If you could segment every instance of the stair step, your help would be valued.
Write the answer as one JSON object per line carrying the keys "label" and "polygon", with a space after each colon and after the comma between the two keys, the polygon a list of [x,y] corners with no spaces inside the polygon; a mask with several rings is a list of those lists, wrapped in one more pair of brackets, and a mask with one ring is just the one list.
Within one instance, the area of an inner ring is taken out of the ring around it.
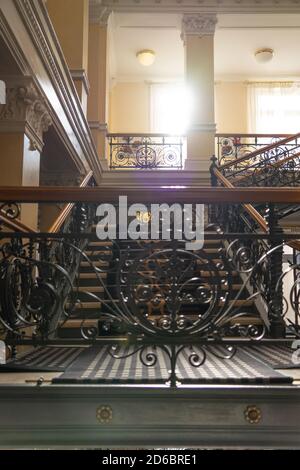
{"label": "stair step", "polygon": [[102,241],[98,240],[100,241],[93,241],[89,242],[88,247],[92,246],[93,247],[104,247],[109,246],[110,248],[113,244],[113,242],[111,241]]}
{"label": "stair step", "polygon": [[76,288],[76,291],[81,292],[85,292],[83,293],[89,292],[91,293],[102,292],[100,293],[104,292],[104,288],[100,286],[80,286]]}
{"label": "stair step", "polygon": [[112,253],[112,251],[110,250],[87,250],[84,252],[86,256],[96,256],[107,255],[111,255]]}
{"label": "stair step", "polygon": [[[76,308],[75,309],[76,311],[80,310],[93,309],[100,309],[102,305],[103,304],[99,301],[93,301],[89,302],[81,302],[76,304]],[[67,304],[66,308],[70,307],[71,306]]]}
{"label": "stair step", "polygon": [[69,320],[68,320],[59,327],[60,329],[75,328],[79,328],[83,327],[85,328],[94,327],[98,328],[98,319],[71,319]]}
{"label": "stair step", "polygon": [[[97,261],[92,261],[93,266],[100,267],[106,266],[106,267],[110,264],[106,261],[99,260]],[[87,261],[81,261],[80,266],[81,267],[88,267],[92,268],[91,264]]]}
{"label": "stair step", "polygon": [[[215,277],[215,272],[213,271],[208,270],[206,271],[201,271],[199,275],[199,277]],[[217,275],[218,277],[221,276],[221,277],[229,275],[227,271],[217,271]],[[230,272],[233,277],[236,276],[238,276],[238,272],[236,271],[232,271]]]}
{"label": "stair step", "polygon": [[80,279],[92,279],[105,278],[107,277],[107,273],[97,273],[97,274],[94,272],[88,272],[82,273],[82,272],[78,274],[77,280],[80,281]]}

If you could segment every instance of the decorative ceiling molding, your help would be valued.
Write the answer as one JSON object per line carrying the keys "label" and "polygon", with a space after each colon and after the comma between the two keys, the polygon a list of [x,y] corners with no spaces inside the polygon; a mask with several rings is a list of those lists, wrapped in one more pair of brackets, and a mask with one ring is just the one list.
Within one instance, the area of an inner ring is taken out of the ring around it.
{"label": "decorative ceiling molding", "polygon": [[202,14],[196,13],[198,14],[184,14],[182,20],[182,36],[183,38],[188,35],[207,36],[207,35],[212,36],[215,32],[217,22],[217,18],[216,14]]}
{"label": "decorative ceiling molding", "polygon": [[[89,3],[89,18],[91,23],[99,24],[101,26],[107,26],[110,14],[111,14],[112,10],[113,9],[108,6],[104,6],[102,0],[90,0]],[[115,2],[111,2],[112,4]]]}
{"label": "decorative ceiling molding", "polygon": [[300,13],[300,0],[90,0],[91,10],[101,7],[107,7],[113,11],[134,12],[177,12],[181,13],[196,12],[200,12],[205,13],[209,12],[222,13]]}

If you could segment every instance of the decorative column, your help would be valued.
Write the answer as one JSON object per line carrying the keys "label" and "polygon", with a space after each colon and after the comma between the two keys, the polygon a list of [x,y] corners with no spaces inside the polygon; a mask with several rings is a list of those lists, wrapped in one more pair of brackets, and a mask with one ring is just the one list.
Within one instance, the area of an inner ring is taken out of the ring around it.
{"label": "decorative column", "polygon": [[88,36],[89,14],[89,0],[47,0],[46,6],[60,43],[81,102],[83,110],[86,116],[87,104],[87,99],[89,92],[89,85],[87,73],[88,63]]}
{"label": "decorative column", "polygon": [[210,158],[214,154],[216,126],[215,121],[214,98],[214,35],[217,22],[216,14],[196,14],[184,14],[182,21],[182,37],[184,42],[185,52],[185,77],[187,86],[192,99],[192,113],[190,121],[190,125],[187,135],[187,158],[185,168],[187,170],[195,170],[207,173],[207,180],[209,183],[209,176]]}
{"label": "decorative column", "polygon": [[108,168],[106,156],[107,152],[107,140],[108,124],[109,84],[109,30],[108,23],[111,11],[107,8],[97,4],[90,10],[89,41],[89,63],[88,72],[90,83],[90,93],[88,101],[88,121],[94,140],[99,158],[100,158],[103,168]]}
{"label": "decorative column", "polygon": [[[48,129],[52,122],[45,100],[44,100],[31,77],[13,77],[3,77],[6,84],[6,104],[1,106],[0,111],[0,137],[1,153],[2,157],[1,161],[0,186],[39,186],[40,164],[40,156],[43,146],[43,135]],[[21,220],[33,228],[37,228],[37,205],[23,205],[21,213]]]}

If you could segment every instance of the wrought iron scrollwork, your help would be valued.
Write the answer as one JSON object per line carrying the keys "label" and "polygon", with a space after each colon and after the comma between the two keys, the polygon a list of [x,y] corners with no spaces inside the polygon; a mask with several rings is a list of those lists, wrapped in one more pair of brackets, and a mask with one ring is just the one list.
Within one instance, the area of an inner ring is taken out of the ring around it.
{"label": "wrought iron scrollwork", "polygon": [[132,135],[128,136],[114,135],[110,135],[110,167],[113,169],[153,169],[166,168],[181,169],[183,164],[184,148],[184,137],[154,135],[136,136]]}

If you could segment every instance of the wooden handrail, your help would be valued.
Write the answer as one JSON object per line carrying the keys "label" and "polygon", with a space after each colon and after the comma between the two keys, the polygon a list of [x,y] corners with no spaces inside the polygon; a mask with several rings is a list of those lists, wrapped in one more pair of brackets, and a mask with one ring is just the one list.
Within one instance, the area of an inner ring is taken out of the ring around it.
{"label": "wooden handrail", "polygon": [[[74,206],[74,203],[68,203],[62,210],[61,212],[53,224],[50,226],[48,231],[51,233],[55,233],[59,232],[60,229],[64,223],[71,212]],[[83,180],[79,187],[82,188],[88,187],[87,186],[91,179],[93,175],[93,173],[91,170],[86,176]]]}
{"label": "wooden handrail", "polygon": [[12,219],[2,214],[0,214],[0,222],[5,226],[10,229],[15,230],[13,231],[32,233],[38,233],[37,231],[21,222],[19,219]]}
{"label": "wooden handrail", "polygon": [[[267,233],[268,231],[268,226],[265,220],[253,206],[252,204],[243,204],[243,205],[245,209],[256,223],[257,223],[262,230]],[[233,189],[234,187],[231,182],[229,182],[225,176],[217,169],[214,169],[214,171],[215,175],[218,179],[224,186],[228,188]]]}
{"label": "wooden handrail", "polygon": [[[263,232],[268,233],[268,226],[265,220],[253,206],[252,204],[245,204],[243,205],[245,209],[256,223],[257,223],[262,230]],[[234,187],[221,172],[216,168],[213,170],[215,175],[222,184],[226,187],[231,189]],[[300,251],[300,240],[292,240],[287,243],[288,247],[289,246],[293,249]],[[265,192],[267,188],[264,188],[263,191]]]}
{"label": "wooden handrail", "polygon": [[235,165],[239,163],[249,159],[255,157],[263,152],[269,151],[277,147],[285,144],[292,140],[297,140],[295,139],[300,138],[300,133],[293,135],[273,144],[268,145],[261,148],[255,151],[241,157],[219,166],[220,169],[225,169]]}
{"label": "wooden handrail", "polygon": [[0,187],[0,201],[5,202],[13,202],[36,203],[49,202],[53,203],[66,202],[74,202],[94,203],[98,204],[108,202],[113,203],[118,202],[120,194],[128,197],[128,204],[139,201],[147,203],[153,203],[172,202],[179,201],[183,203],[262,203],[291,203],[300,204],[300,188],[261,188],[257,187],[245,188],[224,188],[176,186],[172,185],[156,186],[143,186],[142,184],[138,187],[116,187],[100,186],[92,188],[68,187]]}
{"label": "wooden handrail", "polygon": [[[286,158],[276,162],[272,164],[272,163],[268,165],[268,166],[264,168],[259,168],[261,169],[257,170],[255,174],[257,175],[264,172],[266,169],[271,168],[277,168],[290,161],[300,156],[300,152],[297,153],[292,155]],[[240,176],[235,177],[233,181],[238,182],[248,178],[251,174],[251,170],[248,174],[244,174]]]}

